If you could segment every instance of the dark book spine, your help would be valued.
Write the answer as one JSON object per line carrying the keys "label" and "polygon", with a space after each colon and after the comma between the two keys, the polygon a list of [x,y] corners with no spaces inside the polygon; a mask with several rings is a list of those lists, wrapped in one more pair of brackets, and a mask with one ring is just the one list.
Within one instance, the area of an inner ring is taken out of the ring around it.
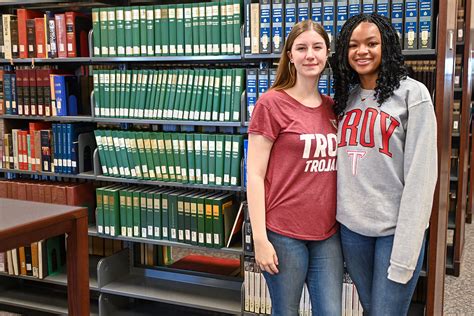
{"label": "dark book spine", "polygon": [[28,115],[28,111],[25,111],[24,100],[24,89],[23,84],[24,70],[20,69],[16,69],[17,81],[17,89],[18,105],[17,103],[18,110],[18,114],[21,115]]}
{"label": "dark book spine", "polygon": [[37,115],[44,115],[44,88],[43,84],[42,71],[44,71],[40,69],[36,69],[35,72],[36,82],[37,102]]}
{"label": "dark book spine", "polygon": [[16,16],[12,17],[10,24],[12,52],[12,59],[19,58],[19,54],[18,31],[18,22]]}
{"label": "dark book spine", "polygon": [[37,111],[38,101],[37,96],[36,71],[33,69],[29,69],[28,72],[29,82],[30,102],[30,114],[33,115],[37,115]]}
{"label": "dark book spine", "polygon": [[23,74],[22,76],[23,96],[24,111],[24,115],[31,115],[30,98],[29,78],[27,69],[23,70],[22,69]]}
{"label": "dark book spine", "polygon": [[25,251],[25,257],[26,271],[26,275],[29,276],[33,276],[32,259],[31,246],[26,246],[24,247]]}
{"label": "dark book spine", "polygon": [[12,106],[12,113],[10,114],[17,115],[18,115],[18,110],[17,106],[18,102],[17,91],[17,83],[16,74],[11,74],[11,88]]}
{"label": "dark book spine", "polygon": [[51,172],[51,131],[49,130],[42,130],[40,131],[41,147],[41,155],[42,167],[42,171],[47,172]]}
{"label": "dark book spine", "polygon": [[27,50],[28,58],[36,58],[36,41],[35,24],[35,20],[33,19],[29,19],[26,21],[27,33]]}
{"label": "dark book spine", "polygon": [[5,58],[4,43],[3,26],[3,21],[0,21],[0,58]]}
{"label": "dark book spine", "polygon": [[57,56],[56,32],[55,20],[53,14],[49,12],[48,11],[46,17],[47,29],[48,57],[51,58],[56,58]]}

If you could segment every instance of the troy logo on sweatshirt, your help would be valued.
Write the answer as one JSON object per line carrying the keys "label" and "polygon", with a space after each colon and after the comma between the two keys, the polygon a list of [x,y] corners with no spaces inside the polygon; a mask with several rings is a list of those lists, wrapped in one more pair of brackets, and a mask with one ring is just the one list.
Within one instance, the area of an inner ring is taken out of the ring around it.
{"label": "troy logo on sweatshirt", "polygon": [[342,123],[342,127],[338,147],[353,146],[371,148],[375,147],[376,137],[380,137],[380,141],[376,141],[379,145],[378,151],[392,158],[392,154],[390,150],[390,139],[398,126],[400,126],[400,122],[398,121],[388,113],[370,107],[363,111],[360,109],[355,109],[347,112]]}

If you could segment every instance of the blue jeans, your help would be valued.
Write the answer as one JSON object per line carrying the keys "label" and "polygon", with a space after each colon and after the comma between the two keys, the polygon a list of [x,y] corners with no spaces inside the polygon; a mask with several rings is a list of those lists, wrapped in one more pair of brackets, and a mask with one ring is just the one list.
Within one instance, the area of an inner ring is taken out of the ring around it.
{"label": "blue jeans", "polygon": [[341,225],[340,233],[344,258],[348,272],[356,287],[364,310],[364,315],[389,316],[398,316],[407,315],[410,304],[422,266],[424,254],[425,240],[423,243],[415,270],[412,279],[406,284],[402,284],[394,282],[388,279],[388,271],[393,243],[394,235],[379,237],[370,237],[358,234],[352,231],[343,225]]}
{"label": "blue jeans", "polygon": [[290,238],[267,230],[268,237],[275,249],[279,263],[278,268],[280,273],[273,275],[264,272],[272,302],[272,315],[279,316],[294,316],[298,315],[299,304],[304,283],[307,283],[312,306],[312,315],[340,316],[342,312],[342,295],[343,263],[339,232],[324,241],[309,241]]}

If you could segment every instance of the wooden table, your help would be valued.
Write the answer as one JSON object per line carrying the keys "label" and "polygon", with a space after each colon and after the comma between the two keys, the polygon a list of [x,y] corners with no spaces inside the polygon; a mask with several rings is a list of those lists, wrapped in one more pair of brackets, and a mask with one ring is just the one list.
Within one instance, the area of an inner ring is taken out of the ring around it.
{"label": "wooden table", "polygon": [[33,242],[67,233],[67,279],[68,305],[69,315],[79,316],[90,315],[89,291],[88,236],[88,228],[87,209],[83,207],[51,204],[18,200],[0,198],[0,252],[27,245]]}

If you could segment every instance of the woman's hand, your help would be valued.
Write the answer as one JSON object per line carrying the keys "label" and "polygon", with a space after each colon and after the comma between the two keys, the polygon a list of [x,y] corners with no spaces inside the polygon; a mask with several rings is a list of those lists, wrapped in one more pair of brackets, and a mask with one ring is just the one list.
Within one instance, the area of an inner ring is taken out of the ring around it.
{"label": "woman's hand", "polygon": [[268,239],[261,241],[254,241],[255,251],[255,258],[256,262],[262,271],[265,271],[272,275],[279,273],[278,267],[278,258],[275,250],[273,246],[270,241]]}

